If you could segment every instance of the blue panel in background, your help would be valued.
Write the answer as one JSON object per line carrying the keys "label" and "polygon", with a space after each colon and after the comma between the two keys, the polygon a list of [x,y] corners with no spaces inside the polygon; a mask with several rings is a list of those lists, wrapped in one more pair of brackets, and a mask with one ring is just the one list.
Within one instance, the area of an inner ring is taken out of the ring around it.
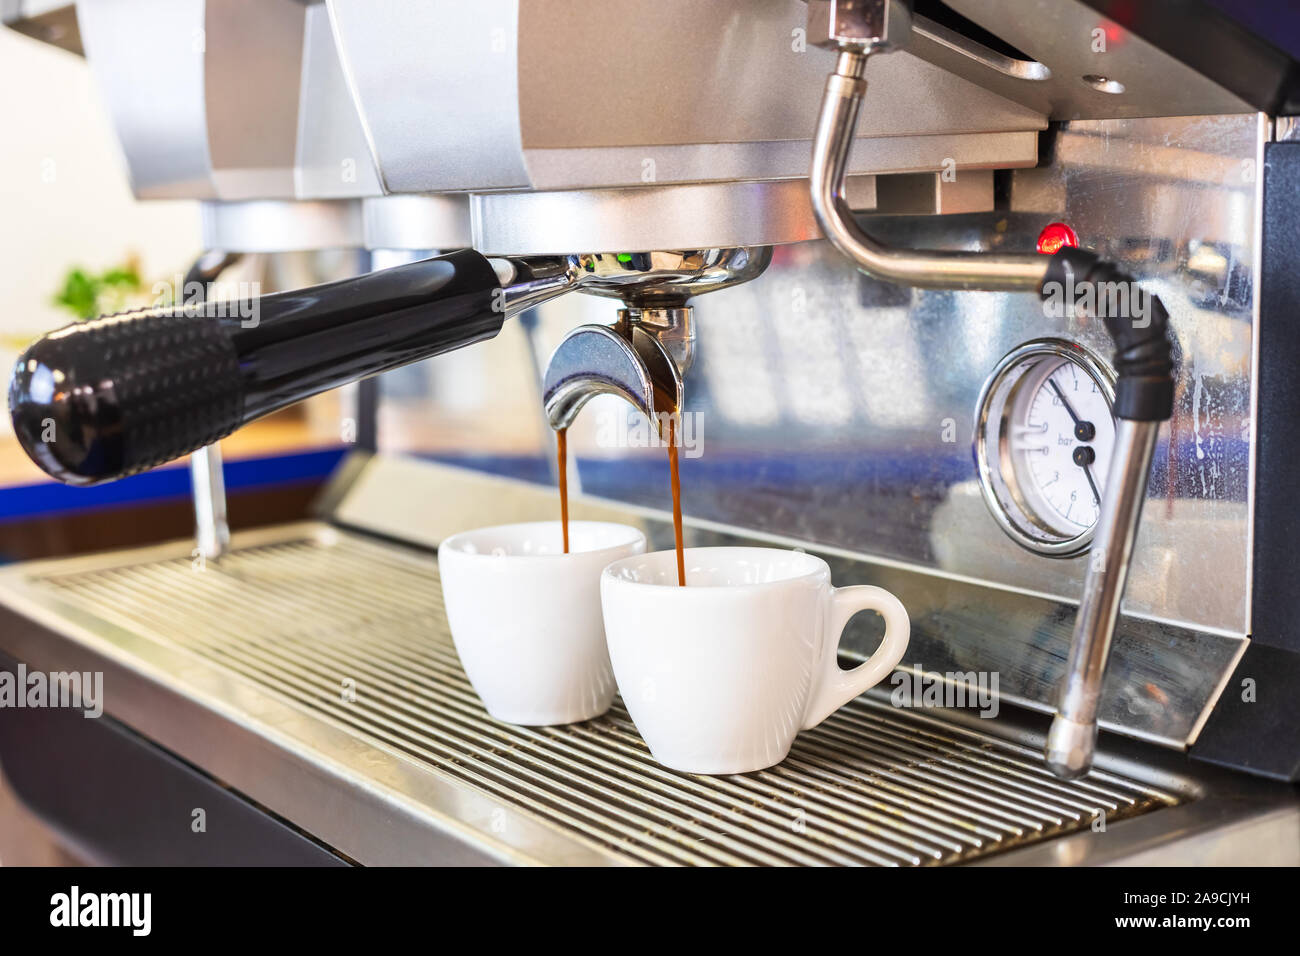
{"label": "blue panel in background", "polygon": [[[5,522],[175,499],[186,498],[191,494],[188,465],[174,465],[156,469],[117,481],[90,487],[73,487],[52,481],[0,488],[0,522]],[[349,449],[338,447],[317,451],[233,460],[225,463],[224,474],[227,493],[233,493],[267,487],[322,480],[332,473]]]}

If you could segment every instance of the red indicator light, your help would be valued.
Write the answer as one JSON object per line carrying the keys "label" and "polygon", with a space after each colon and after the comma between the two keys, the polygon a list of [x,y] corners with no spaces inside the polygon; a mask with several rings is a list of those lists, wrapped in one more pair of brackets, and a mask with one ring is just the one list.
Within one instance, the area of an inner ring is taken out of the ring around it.
{"label": "red indicator light", "polygon": [[1071,227],[1061,222],[1053,222],[1044,227],[1038,238],[1036,248],[1039,253],[1050,255],[1054,254],[1064,247],[1079,247],[1079,240],[1077,235]]}

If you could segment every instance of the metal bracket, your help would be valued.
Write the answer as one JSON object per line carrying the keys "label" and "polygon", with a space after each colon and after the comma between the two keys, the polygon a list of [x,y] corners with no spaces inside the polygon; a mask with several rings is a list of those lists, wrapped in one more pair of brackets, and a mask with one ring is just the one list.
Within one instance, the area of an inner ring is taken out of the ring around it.
{"label": "metal bracket", "polygon": [[827,49],[850,49],[860,52],[884,51],[904,47],[911,33],[911,3],[900,0],[808,0],[807,29],[808,43]]}

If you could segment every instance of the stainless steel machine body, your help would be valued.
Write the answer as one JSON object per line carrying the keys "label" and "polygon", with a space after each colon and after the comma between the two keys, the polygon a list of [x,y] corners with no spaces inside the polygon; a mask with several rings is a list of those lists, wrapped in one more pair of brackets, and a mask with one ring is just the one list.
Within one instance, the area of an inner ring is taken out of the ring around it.
{"label": "stainless steel machine body", "polygon": [[[653,762],[620,702],[604,717],[567,727],[519,729],[490,719],[465,679],[445,628],[434,558],[423,546],[464,523],[539,518],[554,510],[551,490],[424,462],[380,457],[354,461],[340,478],[323,521],[235,534],[230,555],[198,572],[183,545],[18,566],[0,572],[6,652],[32,668],[103,671],[112,717],[352,861],[367,864],[753,865],[1130,864],[1289,863],[1300,831],[1300,808],[1288,788],[1186,762],[1174,755],[1105,740],[1090,777],[1062,783],[1041,764],[1042,724],[1010,707],[996,719],[907,704],[904,680],[855,702],[800,739],[788,761],[766,772],[706,778],[664,770]],[[141,839],[129,850],[89,828],[71,833],[91,860],[165,860],[213,850]],[[107,774],[98,799],[115,808],[118,826],[141,835],[180,804],[154,798],[131,803]],[[29,722],[0,724],[7,765],[19,794],[44,797],[37,761],[13,745],[41,728]],[[672,537],[666,521],[607,503],[580,501],[575,515],[640,523],[656,544]],[[875,568],[840,560],[834,573],[847,580],[879,579]],[[699,543],[739,539],[695,530]],[[414,514],[409,503],[418,494],[434,501]],[[63,758],[81,757],[74,743]]]}
{"label": "stainless steel machine body", "polygon": [[[130,96],[109,37],[124,26],[101,0],[82,0],[80,29],[113,111],[138,194],[204,199],[212,240],[233,234],[293,247],[295,220],[377,249],[473,248],[513,259],[773,247],[758,276],[691,301],[688,362],[655,339],[679,376],[677,410],[691,430],[682,463],[683,506],[692,543],[752,541],[804,547],[830,560],[838,583],[884,585],[908,606],[914,633],[895,686],[964,686],[969,676],[996,675],[1000,717],[901,708],[888,692],[858,702],[803,742],[792,763],[756,776],[710,782],[657,769],[622,712],[569,730],[531,731],[497,725],[479,711],[445,639],[431,549],[457,529],[549,514],[553,496],[522,481],[551,473],[549,431],[538,429],[502,455],[498,394],[511,391],[570,429],[578,512],[643,522],[656,545],[669,546],[667,470],[659,444],[643,441],[641,413],[655,408],[645,361],[627,364],[622,388],[593,386],[582,350],[548,382],[546,357],[577,327],[613,323],[612,305],[590,297],[547,298],[493,341],[436,361],[473,364],[478,387],[422,400],[421,415],[456,422],[457,442],[416,449],[465,471],[385,451],[349,462],[315,524],[241,536],[220,564],[191,578],[174,548],[8,569],[0,577],[11,658],[101,667],[121,683],[109,713],[351,859],[371,863],[452,859],[615,863],[1296,862],[1300,822],[1294,790],[1188,761],[1187,753],[1288,781],[1285,748],[1261,756],[1223,725],[1249,680],[1292,694],[1286,667],[1264,673],[1257,649],[1289,650],[1295,633],[1259,633],[1260,525],[1282,520],[1260,470],[1260,423],[1280,414],[1261,397],[1267,258],[1266,168],[1294,126],[1237,85],[1073,0],[951,0],[942,23],[917,8],[903,49],[858,63],[869,90],[844,169],[842,220],[889,249],[958,251],[1011,264],[1015,277],[994,287],[916,288],[866,276],[820,235],[815,154],[847,127],[817,128],[818,104],[837,57],[814,44],[858,0],[637,1],[608,9],[551,1],[405,4],[271,2],[265,15],[231,0],[175,5],[169,27],[141,0],[121,5],[169,36],[204,29],[207,84],[176,85],[171,109],[197,124],[184,155],[159,156]],[[1112,343],[1102,322],[1027,295],[1039,232],[1055,221],[1162,298],[1179,354],[1173,419],[1134,438],[1147,485],[1125,589],[1098,594],[1120,612],[1112,639],[1070,663],[1071,632],[1091,559],[1028,551],[990,512],[975,451],[984,386],[1005,355],[1044,338],[1105,365]],[[220,125],[241,90],[219,63],[245,47],[248,18],[261,17],[302,59],[288,64],[274,135],[260,142]],[[1093,775],[1062,783],[1041,764],[1046,725],[1070,669],[1090,679],[1066,690],[1104,729]],[[876,638],[864,622],[845,639],[850,653],[868,655]],[[186,607],[209,608],[212,621],[190,629]],[[808,821],[808,834],[789,835],[787,813]],[[304,600],[330,609],[302,621]]]}

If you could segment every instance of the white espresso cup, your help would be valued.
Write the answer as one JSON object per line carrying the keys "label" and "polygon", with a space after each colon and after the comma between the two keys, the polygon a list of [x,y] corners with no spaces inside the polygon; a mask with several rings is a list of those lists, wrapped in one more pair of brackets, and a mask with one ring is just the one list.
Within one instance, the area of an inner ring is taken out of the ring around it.
{"label": "white espresso cup", "polygon": [[601,570],[613,561],[645,552],[646,538],[639,529],[619,524],[590,521],[570,521],[570,553],[563,552],[561,523],[553,521],[497,526],[459,533],[443,541],[437,552],[447,618],[458,654],[469,680],[494,718],[519,725],[549,725],[580,721],[600,715],[610,707],[615,690],[603,629],[599,589]]}
{"label": "white espresso cup", "polygon": [[[785,758],[798,731],[816,726],[834,711],[886,677],[900,661],[908,643],[911,622],[901,602],[889,592],[875,586],[832,587],[829,567],[822,559],[798,551],[745,547],[686,549],[686,587],[678,586],[675,552],[667,551],[626,558],[607,566],[600,581],[606,635],[617,683],[632,719],[657,761],[671,769],[704,774],[744,773],[773,765]],[[845,672],[837,664],[837,649],[843,629],[855,612],[875,609],[885,620],[885,635],[869,660]]]}

